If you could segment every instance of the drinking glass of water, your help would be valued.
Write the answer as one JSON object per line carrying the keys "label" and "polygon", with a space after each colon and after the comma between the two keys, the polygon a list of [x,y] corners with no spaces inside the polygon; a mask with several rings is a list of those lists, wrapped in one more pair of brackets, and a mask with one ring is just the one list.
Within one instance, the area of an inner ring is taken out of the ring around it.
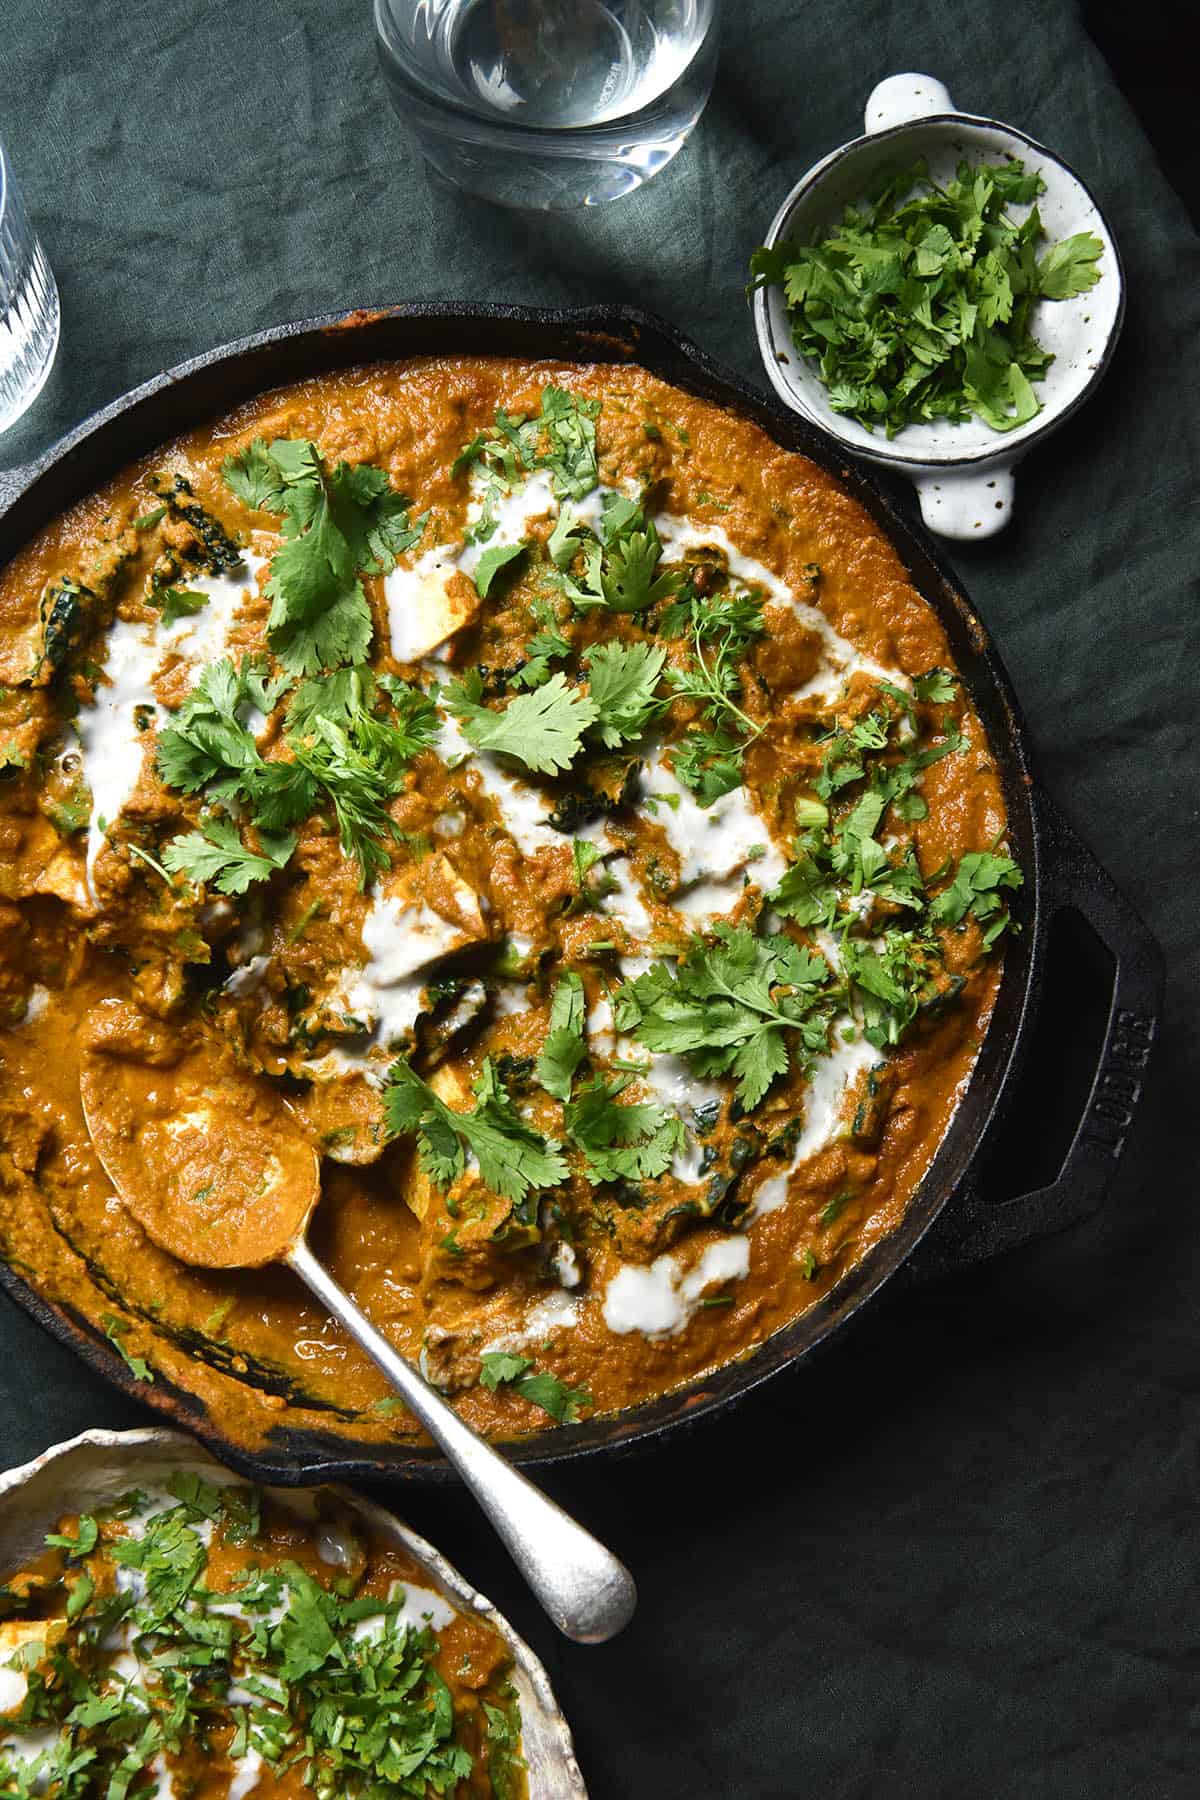
{"label": "drinking glass of water", "polygon": [[433,168],[460,188],[503,204],[549,210],[599,204],[632,192],[667,164],[683,146],[709,96],[717,58],[719,0],[374,0],[378,53],[393,103]]}
{"label": "drinking glass of water", "polygon": [[50,372],[59,340],[60,316],[57,287],[14,183],[4,147],[0,142],[0,433],[15,422],[35,399]]}

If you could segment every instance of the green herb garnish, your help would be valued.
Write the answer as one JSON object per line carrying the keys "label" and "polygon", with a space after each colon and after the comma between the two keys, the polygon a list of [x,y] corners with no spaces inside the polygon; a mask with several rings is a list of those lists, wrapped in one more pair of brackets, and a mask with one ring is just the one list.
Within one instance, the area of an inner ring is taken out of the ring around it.
{"label": "green herb garnish", "polygon": [[283,515],[284,545],[273,556],[266,591],[272,602],[267,628],[271,647],[289,673],[308,676],[343,664],[364,662],[372,643],[372,619],[359,574],[390,571],[399,555],[419,541],[426,520],[410,520],[407,499],[394,491],[384,470],[340,462],[327,469],[315,444],[305,440],[277,440],[269,446],[257,438],[243,453],[226,459],[223,470],[226,483],[248,507]]}
{"label": "green herb garnish", "polygon": [[480,1383],[494,1392],[500,1385],[508,1385],[523,1398],[538,1406],[558,1422],[575,1422],[579,1415],[579,1408],[593,1406],[591,1394],[584,1388],[571,1388],[550,1373],[533,1371],[533,1359],[517,1354],[502,1351],[485,1353],[481,1359]]}
{"label": "green herb garnish", "polygon": [[483,1183],[494,1192],[513,1201],[523,1201],[528,1194],[558,1185],[567,1178],[567,1166],[557,1143],[544,1137],[521,1118],[488,1057],[474,1086],[476,1105],[470,1113],[460,1113],[446,1105],[403,1059],[392,1064],[384,1094],[384,1114],[390,1135],[417,1135],[421,1169],[443,1191],[465,1171],[467,1150],[476,1158]]}
{"label": "green herb garnish", "polygon": [[1060,300],[1085,292],[1100,278],[1101,241],[1091,233],[1078,234],[1037,255],[1045,230],[1036,204],[1018,225],[1006,208],[1035,202],[1046,184],[1019,161],[974,167],[963,161],[944,189],[933,181],[923,160],[887,177],[883,185],[844,213],[840,228],[810,245],[790,243],[757,250],[750,261],[754,285],[783,284],[796,349],[818,366],[832,410],[851,416],[870,431],[881,425],[889,438],[911,423],[939,420],[962,422],[974,414],[1001,433],[1026,423],[1041,410],[1030,383],[1043,379],[1052,357],[1032,335],[1032,311],[1037,299]]}

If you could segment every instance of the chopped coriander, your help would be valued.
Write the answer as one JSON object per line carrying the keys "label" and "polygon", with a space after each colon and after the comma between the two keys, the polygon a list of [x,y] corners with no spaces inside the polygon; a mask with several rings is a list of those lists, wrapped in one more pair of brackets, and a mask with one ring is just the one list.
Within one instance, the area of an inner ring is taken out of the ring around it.
{"label": "chopped coriander", "polygon": [[572,1388],[548,1372],[533,1372],[533,1359],[517,1354],[502,1351],[485,1353],[481,1359],[480,1383],[493,1392],[501,1385],[509,1385],[524,1399],[538,1406],[558,1422],[575,1422],[579,1415],[579,1408],[593,1406],[592,1396],[585,1388]]}
{"label": "chopped coriander", "polygon": [[107,1338],[138,1382],[153,1383],[154,1375],[148,1363],[143,1358],[133,1355],[126,1349],[122,1340],[130,1328],[130,1324],[108,1313],[101,1315],[100,1322]]}
{"label": "chopped coriander", "polygon": [[[530,418],[510,415],[502,408],[497,410],[494,426],[481,433],[458,453],[450,469],[453,477],[473,468],[481,469],[489,485],[510,489],[522,473],[545,469],[550,473],[553,490],[559,498],[581,499],[598,485],[598,467],[595,423],[601,404],[550,384],[543,389],[540,415]],[[475,537],[484,539],[495,526],[488,523]]]}
{"label": "chopped coriander", "polygon": [[1101,240],[1086,232],[1053,245],[1039,260],[1037,247],[1046,234],[1036,203],[1018,225],[1007,208],[1034,203],[1046,184],[1019,161],[973,167],[964,161],[944,188],[933,181],[923,160],[888,175],[856,206],[847,207],[838,228],[808,245],[789,243],[757,250],[750,261],[754,286],[782,284],[796,348],[818,368],[831,407],[872,430],[882,424],[889,438],[911,423],[943,419],[960,423],[974,414],[1000,433],[1026,423],[1041,410],[1030,383],[1042,380],[1053,358],[1032,334],[1032,309],[1039,298],[1056,302],[1084,292],[1100,279]]}
{"label": "chopped coriander", "polygon": [[465,1170],[467,1149],[476,1157],[483,1183],[502,1197],[521,1202],[529,1193],[556,1186],[567,1178],[567,1166],[555,1141],[544,1137],[520,1117],[488,1057],[474,1085],[476,1105],[468,1114],[449,1108],[403,1059],[392,1064],[384,1094],[384,1114],[390,1136],[416,1134],[422,1170],[442,1191],[451,1186]]}
{"label": "chopped coriander", "polygon": [[574,1075],[587,1053],[585,1030],[586,1005],[582,981],[578,974],[568,971],[559,978],[552,1003],[549,1032],[536,1064],[537,1079],[549,1094],[563,1102],[569,1099]]}
{"label": "chopped coriander", "polygon": [[984,948],[990,948],[1009,923],[1009,912],[1001,897],[1003,891],[1018,889],[1024,879],[1019,867],[1011,858],[987,852],[971,852],[963,855],[950,886],[935,897],[930,906],[931,917],[937,922],[952,925],[960,923],[970,912],[984,928],[983,938]]}
{"label": "chopped coriander", "polygon": [[306,440],[277,440],[269,446],[257,438],[242,454],[226,458],[223,471],[226,484],[250,508],[283,514],[284,545],[273,556],[266,591],[272,602],[267,628],[271,647],[290,674],[307,675],[365,659],[371,644],[373,622],[359,573],[383,573],[394,567],[397,556],[418,542],[426,520],[411,521],[406,498],[393,490],[385,472],[366,464],[326,466],[316,445]]}
{"label": "chopped coriander", "polygon": [[478,674],[473,671],[464,681],[450,683],[441,695],[448,710],[461,721],[464,735],[476,749],[509,756],[535,772],[556,773],[566,770],[582,745],[583,733],[598,719],[598,706],[580,689],[569,685],[563,673],[556,673],[534,691],[516,696],[503,709],[494,711],[481,703],[482,688]]}

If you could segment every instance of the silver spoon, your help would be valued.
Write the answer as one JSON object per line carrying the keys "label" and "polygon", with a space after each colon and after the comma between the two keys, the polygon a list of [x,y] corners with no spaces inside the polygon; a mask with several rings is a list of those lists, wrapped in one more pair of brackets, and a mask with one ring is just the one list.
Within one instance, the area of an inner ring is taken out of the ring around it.
{"label": "silver spoon", "polygon": [[281,1261],[291,1268],[382,1371],[473,1493],[552,1622],[568,1637],[582,1643],[603,1643],[627,1625],[637,1604],[634,1579],[619,1560],[466,1424],[421,1373],[392,1347],[312,1253],[305,1236],[320,1192],[319,1162],[294,1113],[268,1083],[217,1069],[202,1049],[160,1068],[85,1049],[81,1064],[80,1089],[85,1121],[98,1157],[124,1204],[155,1244],[184,1263],[204,1268],[254,1268]]}

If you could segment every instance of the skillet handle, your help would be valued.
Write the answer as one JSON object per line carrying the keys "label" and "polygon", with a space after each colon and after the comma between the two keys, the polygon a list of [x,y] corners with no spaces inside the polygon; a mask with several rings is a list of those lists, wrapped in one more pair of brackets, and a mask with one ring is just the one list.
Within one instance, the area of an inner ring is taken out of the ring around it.
{"label": "skillet handle", "polygon": [[[1035,794],[1044,858],[1036,923],[1035,968],[1043,967],[1051,924],[1062,912],[1075,912],[1090,926],[1113,959],[1107,1021],[1084,1107],[1056,1178],[1044,1187],[1001,1201],[986,1197],[973,1182],[942,1215],[946,1228],[934,1230],[918,1252],[916,1274],[937,1274],[966,1266],[1082,1222],[1100,1207],[1114,1178],[1144,1092],[1144,1079],[1157,1029],[1164,986],[1163,954],[1153,935],[1045,793]],[[1002,1124],[991,1154],[1002,1159],[1006,1132]]]}

